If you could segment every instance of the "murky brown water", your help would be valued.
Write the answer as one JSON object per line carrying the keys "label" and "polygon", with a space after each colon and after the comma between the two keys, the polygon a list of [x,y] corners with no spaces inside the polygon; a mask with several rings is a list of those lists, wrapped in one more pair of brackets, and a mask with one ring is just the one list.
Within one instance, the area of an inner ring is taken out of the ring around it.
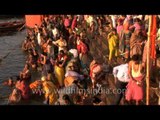
{"label": "murky brown water", "polygon": [[[18,75],[21,70],[23,69],[25,61],[25,55],[22,51],[21,49],[21,45],[24,39],[26,32],[24,29],[23,31],[14,33],[15,34],[0,37],[0,58],[2,58],[7,55],[8,55],[7,57],[0,62],[0,105],[3,105],[7,103],[7,101],[8,97],[11,92],[11,88],[6,86],[3,86],[2,84],[6,79],[7,81],[8,77],[14,76]],[[1,23],[3,21],[1,20],[0,20]],[[5,20],[8,21],[9,19]]]}

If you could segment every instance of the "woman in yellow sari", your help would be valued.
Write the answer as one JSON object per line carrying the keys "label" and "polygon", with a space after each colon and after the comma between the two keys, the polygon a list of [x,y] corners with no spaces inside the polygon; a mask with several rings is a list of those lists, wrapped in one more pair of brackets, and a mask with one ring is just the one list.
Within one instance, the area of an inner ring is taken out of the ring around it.
{"label": "woman in yellow sari", "polygon": [[40,79],[44,82],[42,82],[43,88],[43,90],[45,94],[45,99],[44,103],[47,104],[45,103],[49,102],[49,105],[54,105],[55,103],[58,99],[58,90],[57,92],[58,89],[57,88],[51,81],[47,80],[45,76],[44,76]]}
{"label": "woman in yellow sari", "polygon": [[58,56],[58,59],[56,60],[55,69],[55,75],[59,83],[60,87],[63,87],[64,85],[64,73],[65,75],[64,69],[67,63],[67,59],[68,59],[66,54],[65,54],[63,50],[61,50]]}
{"label": "woman in yellow sari", "polygon": [[114,58],[118,56],[118,51],[119,47],[118,49],[119,45],[119,39],[118,35],[116,31],[116,29],[112,29],[112,31],[108,34],[108,38],[109,50],[109,61],[111,62],[113,59]]}

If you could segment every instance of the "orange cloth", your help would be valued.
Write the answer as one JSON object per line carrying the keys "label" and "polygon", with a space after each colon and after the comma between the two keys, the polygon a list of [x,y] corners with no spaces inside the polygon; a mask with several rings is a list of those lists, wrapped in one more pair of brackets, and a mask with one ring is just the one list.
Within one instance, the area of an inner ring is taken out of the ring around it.
{"label": "orange cloth", "polygon": [[71,85],[74,81],[75,80],[78,78],[74,76],[69,76],[64,79],[64,83],[65,87],[67,87]]}
{"label": "orange cloth", "polygon": [[25,15],[26,25],[28,27],[33,28],[35,25],[36,23],[39,27],[41,25],[43,17],[43,15]]}
{"label": "orange cloth", "polygon": [[152,15],[151,29],[151,39],[150,37],[151,43],[151,58],[154,59],[156,58],[156,52],[155,43],[157,30],[157,26],[156,15]]}
{"label": "orange cloth", "polygon": [[42,81],[41,80],[37,80],[35,81],[29,85],[30,89],[34,89],[38,87],[40,85],[42,85]]}

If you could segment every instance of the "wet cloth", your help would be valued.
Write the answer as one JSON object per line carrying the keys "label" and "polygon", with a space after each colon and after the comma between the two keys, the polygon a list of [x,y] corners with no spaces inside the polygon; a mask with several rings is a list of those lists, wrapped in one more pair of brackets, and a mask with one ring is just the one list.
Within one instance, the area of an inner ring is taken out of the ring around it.
{"label": "wet cloth", "polygon": [[58,67],[60,66],[55,65],[55,75],[58,81],[60,86],[63,86],[64,84],[64,68],[62,67]]}
{"label": "wet cloth", "polygon": [[[132,80],[131,79],[127,86],[126,95],[126,100],[130,101],[131,100],[138,100],[138,101],[143,99],[143,87],[136,84],[136,82]],[[142,76],[138,76],[140,77],[133,78],[139,81],[142,81]]]}
{"label": "wet cloth", "polygon": [[49,99],[49,105],[54,105],[55,103],[58,99],[58,94],[57,90],[58,90],[56,86],[50,81],[44,81],[43,84],[43,89],[45,93],[45,98],[46,100]]}
{"label": "wet cloth", "polygon": [[[141,72],[142,64],[140,64],[138,65],[138,69],[136,72],[134,69],[134,65],[132,62],[132,67],[131,71],[132,70],[131,72],[132,76],[136,81],[131,79],[128,84],[127,86],[126,95],[126,100],[130,101],[131,100],[136,100],[138,101],[143,99],[143,86],[142,81],[143,79],[143,74]],[[140,86],[139,84],[138,86],[137,81],[136,83],[137,80],[139,82],[141,82]]]}
{"label": "wet cloth", "polygon": [[41,80],[37,80],[33,82],[29,85],[30,89],[37,89],[39,85],[40,87],[42,85],[42,81]]}
{"label": "wet cloth", "polygon": [[64,83],[65,87],[67,87],[71,85],[72,85],[73,82],[78,79],[76,76],[68,76],[64,79]]}

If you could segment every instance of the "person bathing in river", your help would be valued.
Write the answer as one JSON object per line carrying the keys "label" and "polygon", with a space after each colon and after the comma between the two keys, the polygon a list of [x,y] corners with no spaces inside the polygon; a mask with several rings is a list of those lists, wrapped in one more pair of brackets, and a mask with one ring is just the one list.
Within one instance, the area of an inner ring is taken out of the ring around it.
{"label": "person bathing in river", "polygon": [[20,103],[20,102],[22,98],[20,90],[19,91],[16,87],[15,90],[14,88],[10,96],[9,97],[8,104],[11,105],[17,104]]}
{"label": "person bathing in river", "polygon": [[37,55],[33,55],[33,53],[29,53],[27,61],[27,65],[28,63],[29,65],[32,69],[37,69],[37,62],[38,56]]}
{"label": "person bathing in river", "polygon": [[12,87],[17,83],[15,82],[14,82],[12,77],[10,77],[7,81],[3,82],[3,85],[6,85]]}
{"label": "person bathing in river", "polygon": [[31,73],[29,69],[29,65],[27,64],[25,64],[25,66],[22,72],[20,72],[20,78],[25,80],[29,80],[31,77]]}
{"label": "person bathing in river", "polygon": [[30,96],[30,89],[28,84],[26,83],[28,82],[20,78],[16,83],[15,87],[19,90],[20,90],[21,94],[23,100],[28,101]]}

